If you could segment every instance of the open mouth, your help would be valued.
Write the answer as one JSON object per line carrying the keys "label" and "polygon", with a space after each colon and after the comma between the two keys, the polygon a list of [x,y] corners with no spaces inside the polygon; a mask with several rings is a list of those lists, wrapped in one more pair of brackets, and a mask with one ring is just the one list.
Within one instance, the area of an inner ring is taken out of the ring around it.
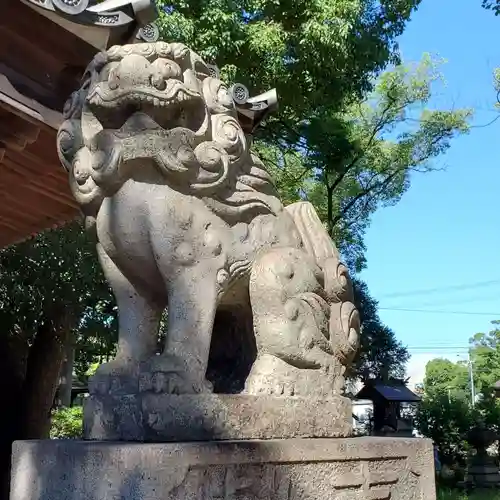
{"label": "open mouth", "polygon": [[[159,90],[151,86],[135,86],[131,89],[121,89],[111,90],[107,84],[98,83],[92,88],[87,97],[87,102],[91,111],[105,129],[113,129],[124,133],[128,132],[132,133],[145,128],[151,129],[160,127],[167,130],[179,127],[188,128],[193,131],[200,131],[206,124],[207,110],[203,99],[199,92],[188,88],[179,80],[168,80],[165,90]],[[135,127],[130,127],[134,121],[129,119],[137,114],[148,116],[152,121],[139,120]]]}

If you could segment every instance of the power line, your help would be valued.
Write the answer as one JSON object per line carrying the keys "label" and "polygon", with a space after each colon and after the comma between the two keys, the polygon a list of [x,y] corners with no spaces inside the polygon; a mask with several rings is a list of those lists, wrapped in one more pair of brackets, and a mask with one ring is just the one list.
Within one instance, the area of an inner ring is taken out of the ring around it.
{"label": "power line", "polygon": [[406,347],[409,352],[424,354],[428,354],[426,353],[432,354],[437,352],[442,353],[448,353],[467,354],[469,348],[460,347],[460,348],[454,347],[456,348],[446,347],[430,347],[428,348]]}
{"label": "power line", "polygon": [[[412,300],[410,307],[423,308],[428,307],[428,306],[441,308],[443,306],[454,306],[466,303],[482,302],[484,303],[493,301],[498,302],[500,295],[500,293],[494,295],[490,294],[489,296],[478,296],[460,297],[453,299],[449,299],[441,300],[438,298],[432,300],[420,302],[419,298]],[[403,304],[397,303],[394,304],[395,308],[402,305],[404,308],[404,301]]]}
{"label": "power line", "polygon": [[422,353],[427,353],[427,352],[431,354],[438,351],[441,352],[456,352],[460,351],[460,353],[467,353],[469,350],[469,348],[461,347],[411,347],[407,346],[407,350],[411,352],[416,352],[420,351]]}
{"label": "power line", "polygon": [[[471,129],[480,128],[485,128],[490,126],[500,119],[500,115],[499,115],[494,118],[486,123],[474,125],[475,124],[469,125],[470,130]],[[404,120],[406,121],[429,124],[437,123],[437,124],[441,123],[440,121],[436,120],[428,120],[410,117],[408,117]]]}
{"label": "power line", "polygon": [[421,351],[423,349],[447,349],[459,351],[468,350],[472,348],[468,345],[438,344],[423,344],[419,345],[411,344],[406,346],[407,349],[413,350],[417,350]]}
{"label": "power line", "polygon": [[449,286],[415,290],[407,292],[396,292],[388,294],[384,294],[380,296],[380,298],[401,297],[405,297],[409,296],[429,294],[443,292],[447,292],[453,290],[468,290],[480,287],[489,286],[495,284],[500,284],[500,279],[495,279],[482,282],[471,283],[458,285],[449,285]]}
{"label": "power line", "polygon": [[456,311],[436,310],[420,309],[400,308],[378,307],[379,310],[406,312],[420,313],[435,314],[462,315],[470,315],[487,316],[500,317],[500,312],[484,312],[462,311]]}
{"label": "power line", "polygon": [[408,349],[436,349],[434,348],[441,349],[439,348],[448,349],[470,349],[471,347],[466,343],[461,344],[445,343],[440,343],[432,344],[434,343],[415,344],[409,343],[407,346]]}

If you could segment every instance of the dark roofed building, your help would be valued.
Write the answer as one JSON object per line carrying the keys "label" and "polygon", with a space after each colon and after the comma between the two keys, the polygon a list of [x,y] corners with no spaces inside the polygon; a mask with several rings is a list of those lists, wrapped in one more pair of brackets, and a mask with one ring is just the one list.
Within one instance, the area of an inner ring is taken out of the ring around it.
{"label": "dark roofed building", "polygon": [[403,417],[401,412],[403,404],[415,404],[420,402],[421,398],[407,387],[405,381],[400,379],[389,379],[385,381],[378,379],[366,381],[364,386],[355,397],[356,399],[373,401],[373,418],[372,433],[375,435],[410,437],[413,435],[413,424],[411,419]]}

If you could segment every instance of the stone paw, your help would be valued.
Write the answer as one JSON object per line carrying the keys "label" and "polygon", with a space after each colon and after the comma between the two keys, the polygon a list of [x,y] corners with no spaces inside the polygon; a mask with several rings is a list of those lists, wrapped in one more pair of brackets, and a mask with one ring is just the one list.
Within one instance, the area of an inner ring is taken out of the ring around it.
{"label": "stone paw", "polygon": [[272,395],[277,396],[295,396],[295,384],[291,381],[277,382],[279,383],[270,384],[267,392]]}
{"label": "stone paw", "polygon": [[205,380],[199,380],[191,378],[187,372],[174,372],[156,371],[151,374],[151,391],[158,394],[173,394],[177,395],[184,394],[193,394],[213,392],[213,388],[209,382]]}
{"label": "stone paw", "polygon": [[158,394],[192,394],[213,392],[213,385],[205,379],[200,379],[195,373],[190,373],[185,363],[178,358],[168,355],[157,356],[144,365],[141,370],[141,382],[140,386],[141,392],[152,392]]}
{"label": "stone paw", "polygon": [[101,364],[97,369],[95,375],[117,376],[126,375],[130,375],[134,374],[137,370],[137,364],[131,360],[120,358],[116,358],[108,362]]}
{"label": "stone paw", "polygon": [[132,361],[127,359],[116,358],[99,366],[95,374],[91,378],[89,382],[89,390],[91,394],[101,394],[134,393],[137,391],[138,369],[138,365]]}

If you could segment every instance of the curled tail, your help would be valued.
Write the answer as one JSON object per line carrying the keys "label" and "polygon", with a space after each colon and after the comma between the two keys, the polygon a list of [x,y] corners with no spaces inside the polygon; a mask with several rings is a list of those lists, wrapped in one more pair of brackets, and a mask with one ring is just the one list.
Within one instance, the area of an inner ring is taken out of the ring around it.
{"label": "curled tail", "polygon": [[305,251],[314,257],[317,264],[323,269],[324,265],[326,261],[333,258],[339,261],[339,253],[312,204],[308,202],[297,202],[285,207],[287,211],[292,217],[303,243]]}
{"label": "curled tail", "polygon": [[341,263],[339,253],[312,204],[308,202],[298,202],[285,207],[286,211],[291,215],[302,240],[304,251],[315,258],[316,264],[323,270],[324,288],[330,304],[330,321],[329,325],[330,341],[337,354],[345,364],[349,363],[356,353],[359,343],[360,321],[359,314],[353,303],[354,297],[352,286],[348,270],[345,265]]}

